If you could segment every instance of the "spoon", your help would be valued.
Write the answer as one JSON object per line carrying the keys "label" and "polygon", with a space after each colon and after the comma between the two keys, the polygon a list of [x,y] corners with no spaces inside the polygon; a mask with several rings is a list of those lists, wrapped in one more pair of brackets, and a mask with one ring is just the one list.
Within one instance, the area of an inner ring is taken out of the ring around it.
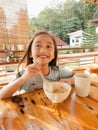
{"label": "spoon", "polygon": [[45,88],[50,91],[52,92],[53,91],[53,87],[51,83],[46,80],[42,72],[40,70],[40,75],[45,85]]}

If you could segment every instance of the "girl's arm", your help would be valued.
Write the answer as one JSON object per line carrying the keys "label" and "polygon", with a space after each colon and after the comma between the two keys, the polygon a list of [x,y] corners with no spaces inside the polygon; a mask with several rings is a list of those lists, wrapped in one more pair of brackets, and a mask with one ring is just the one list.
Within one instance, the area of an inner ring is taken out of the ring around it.
{"label": "girl's arm", "polygon": [[27,81],[34,75],[37,75],[35,76],[39,75],[39,70],[40,66],[37,64],[30,64],[32,65],[28,65],[25,69],[25,71],[22,76],[17,79],[14,81],[3,87],[0,91],[0,99],[8,98],[9,97],[13,95],[16,91],[18,89]]}
{"label": "girl's arm", "polygon": [[23,78],[21,77],[19,78],[5,86],[0,90],[0,99],[2,99],[10,97],[15,93],[17,89],[21,87],[25,82]]}

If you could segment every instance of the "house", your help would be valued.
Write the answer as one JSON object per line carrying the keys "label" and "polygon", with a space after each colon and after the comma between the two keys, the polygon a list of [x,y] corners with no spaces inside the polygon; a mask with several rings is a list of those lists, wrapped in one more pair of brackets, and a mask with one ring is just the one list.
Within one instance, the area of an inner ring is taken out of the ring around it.
{"label": "house", "polygon": [[55,40],[57,44],[58,49],[59,48],[63,48],[69,45],[67,44],[69,43],[64,42],[64,41],[57,37],[55,37]]}
{"label": "house", "polygon": [[83,33],[85,33],[81,30],[78,30],[78,31],[67,34],[69,35],[70,43],[70,47],[73,47],[81,44],[83,40]]}

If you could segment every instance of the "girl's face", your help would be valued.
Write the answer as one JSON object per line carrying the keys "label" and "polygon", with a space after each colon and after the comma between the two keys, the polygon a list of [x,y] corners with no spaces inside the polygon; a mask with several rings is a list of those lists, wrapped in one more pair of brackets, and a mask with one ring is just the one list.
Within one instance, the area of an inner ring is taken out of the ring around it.
{"label": "girl's face", "polygon": [[46,34],[41,34],[43,35],[36,36],[32,44],[31,51],[33,59],[33,62],[36,63],[41,64],[39,65],[49,64],[50,61],[51,63],[51,61],[54,57],[54,52],[55,50],[53,41],[51,37]]}

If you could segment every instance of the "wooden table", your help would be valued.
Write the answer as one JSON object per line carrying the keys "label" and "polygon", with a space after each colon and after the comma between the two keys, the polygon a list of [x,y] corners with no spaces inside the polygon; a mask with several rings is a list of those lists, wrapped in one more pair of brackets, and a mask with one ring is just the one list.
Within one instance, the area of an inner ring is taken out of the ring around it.
{"label": "wooden table", "polygon": [[[19,95],[19,101],[13,102],[12,100],[16,101],[15,100],[15,97],[14,99],[10,98],[6,99],[0,101],[0,112],[2,117],[1,122],[1,126],[2,130],[98,130],[98,102],[92,99],[88,96],[87,98],[83,98],[76,96],[74,89],[75,88],[73,88],[70,95],[69,96],[65,101],[59,104],[54,104],[47,98],[46,97],[43,91],[43,89],[34,91],[34,92]],[[2,115],[3,113],[3,117]]]}

